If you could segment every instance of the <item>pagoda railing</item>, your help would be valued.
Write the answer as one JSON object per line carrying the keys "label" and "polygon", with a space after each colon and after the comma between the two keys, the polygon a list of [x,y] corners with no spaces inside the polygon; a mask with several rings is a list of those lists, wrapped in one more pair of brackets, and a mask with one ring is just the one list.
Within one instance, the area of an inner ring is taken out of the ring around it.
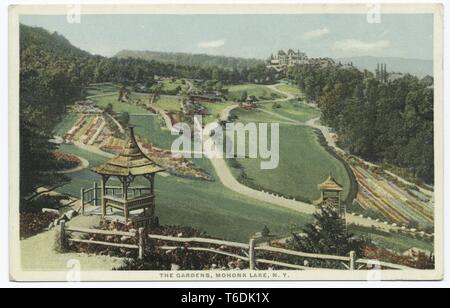
{"label": "pagoda railing", "polygon": [[[81,210],[84,215],[86,205],[97,206],[101,206],[102,191],[102,187],[95,182],[94,181],[93,187],[86,189],[82,187],[80,195]],[[151,194],[151,189],[148,187],[142,187],[138,186],[136,187],[129,187],[127,196],[128,204],[135,200],[136,204],[142,203],[144,206],[149,204],[151,198],[153,203],[154,198]],[[122,200],[123,194],[123,188],[118,186],[106,186],[106,198],[111,200]],[[134,202],[131,206],[135,207]],[[143,202],[141,197],[145,197],[143,199]],[[119,201],[115,203],[119,204]]]}
{"label": "pagoda railing", "polygon": [[106,195],[104,198],[106,202],[106,206],[122,210],[126,208],[130,211],[132,211],[138,209],[147,208],[151,207],[154,203],[155,196],[151,195],[143,196],[135,198],[131,198],[126,200],[121,197],[109,196],[111,195]]}

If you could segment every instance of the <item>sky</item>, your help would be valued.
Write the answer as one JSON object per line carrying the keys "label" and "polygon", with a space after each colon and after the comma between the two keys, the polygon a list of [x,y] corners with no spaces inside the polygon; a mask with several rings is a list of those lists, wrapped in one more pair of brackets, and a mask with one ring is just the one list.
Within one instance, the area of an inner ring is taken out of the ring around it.
{"label": "sky", "polygon": [[79,24],[66,16],[21,16],[21,22],[27,25],[42,27],[52,32],[56,31],[64,36],[74,45],[91,53],[106,56],[113,56],[122,49],[196,53],[265,59],[280,49],[298,49],[306,53],[311,57],[329,57],[336,58],[361,56],[394,57],[433,60],[433,15],[398,15],[382,14],[379,23],[369,23],[366,15],[309,15],[82,15]]}

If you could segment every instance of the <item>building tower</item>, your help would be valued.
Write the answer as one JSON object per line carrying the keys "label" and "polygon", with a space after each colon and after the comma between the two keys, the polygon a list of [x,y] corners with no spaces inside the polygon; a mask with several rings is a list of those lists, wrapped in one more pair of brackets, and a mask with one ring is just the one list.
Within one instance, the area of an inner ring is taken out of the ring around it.
{"label": "building tower", "polygon": [[334,178],[331,174],[330,175],[325,182],[319,185],[319,189],[321,192],[322,197],[321,206],[329,208],[336,210],[338,212],[342,219],[345,219],[346,213],[346,209],[345,205],[341,201],[341,195],[343,188]]}
{"label": "building tower", "polygon": [[387,83],[388,82],[388,78],[389,76],[387,70],[387,65],[385,64],[379,64],[377,65],[376,76],[377,80],[378,80],[383,83]]}

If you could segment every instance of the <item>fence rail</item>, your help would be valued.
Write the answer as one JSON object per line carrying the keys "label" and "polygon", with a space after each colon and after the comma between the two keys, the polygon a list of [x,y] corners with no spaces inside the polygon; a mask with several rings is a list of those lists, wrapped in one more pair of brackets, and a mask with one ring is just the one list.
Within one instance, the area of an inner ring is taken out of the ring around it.
{"label": "fence rail", "polygon": [[[138,257],[141,261],[144,257],[145,247],[145,235],[144,228],[140,228],[137,233],[130,232],[110,231],[90,229],[67,227],[66,226],[63,220],[60,225],[60,235],[61,247],[65,247],[66,242],[81,243],[93,245],[97,245],[113,247],[136,250],[138,250]],[[84,239],[68,238],[67,233],[73,233],[90,234],[112,236],[119,236],[133,238],[137,238],[138,245],[119,243],[113,243],[105,241],[85,240]]]}
{"label": "fence rail", "polygon": [[[216,249],[208,247],[197,247],[175,246],[164,245],[156,247],[162,250],[169,250],[186,249],[192,251],[205,252],[227,256],[248,262],[250,271],[256,269],[256,264],[265,264],[277,266],[290,269],[305,270],[313,270],[324,269],[305,266],[261,258],[256,258],[256,252],[262,251],[294,256],[308,259],[323,260],[342,262],[342,265],[349,270],[357,270],[369,265],[377,265],[383,268],[397,270],[407,270],[412,268],[404,266],[375,260],[357,259],[356,254],[352,252],[347,256],[339,256],[307,253],[285,249],[267,246],[256,246],[255,239],[251,238],[249,244],[197,237],[187,238],[150,234],[146,234],[144,228],[140,228],[137,232],[131,232],[109,231],[102,230],[67,227],[64,222],[61,222],[60,229],[61,234],[60,239],[62,246],[68,242],[115,247],[127,249],[138,250],[138,258],[143,259],[145,254],[146,244],[146,240],[148,239],[179,243],[194,243],[216,245],[224,246],[234,248],[240,248],[244,255],[228,252],[221,249]],[[137,245],[130,244],[114,243],[103,241],[98,241],[72,238],[68,238],[67,233],[76,233],[128,237],[137,239]],[[358,264],[361,267],[357,268]]]}

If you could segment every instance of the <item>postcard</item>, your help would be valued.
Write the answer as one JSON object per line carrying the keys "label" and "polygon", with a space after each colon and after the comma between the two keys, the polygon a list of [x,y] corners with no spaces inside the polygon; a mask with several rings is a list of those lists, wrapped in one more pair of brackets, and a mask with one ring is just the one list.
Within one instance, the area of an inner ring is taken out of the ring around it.
{"label": "postcard", "polygon": [[440,4],[389,5],[331,5],[21,5],[10,7],[9,33],[10,131],[10,280],[15,281],[269,281],[333,280],[348,281],[385,280],[442,280],[443,273],[443,8]]}

